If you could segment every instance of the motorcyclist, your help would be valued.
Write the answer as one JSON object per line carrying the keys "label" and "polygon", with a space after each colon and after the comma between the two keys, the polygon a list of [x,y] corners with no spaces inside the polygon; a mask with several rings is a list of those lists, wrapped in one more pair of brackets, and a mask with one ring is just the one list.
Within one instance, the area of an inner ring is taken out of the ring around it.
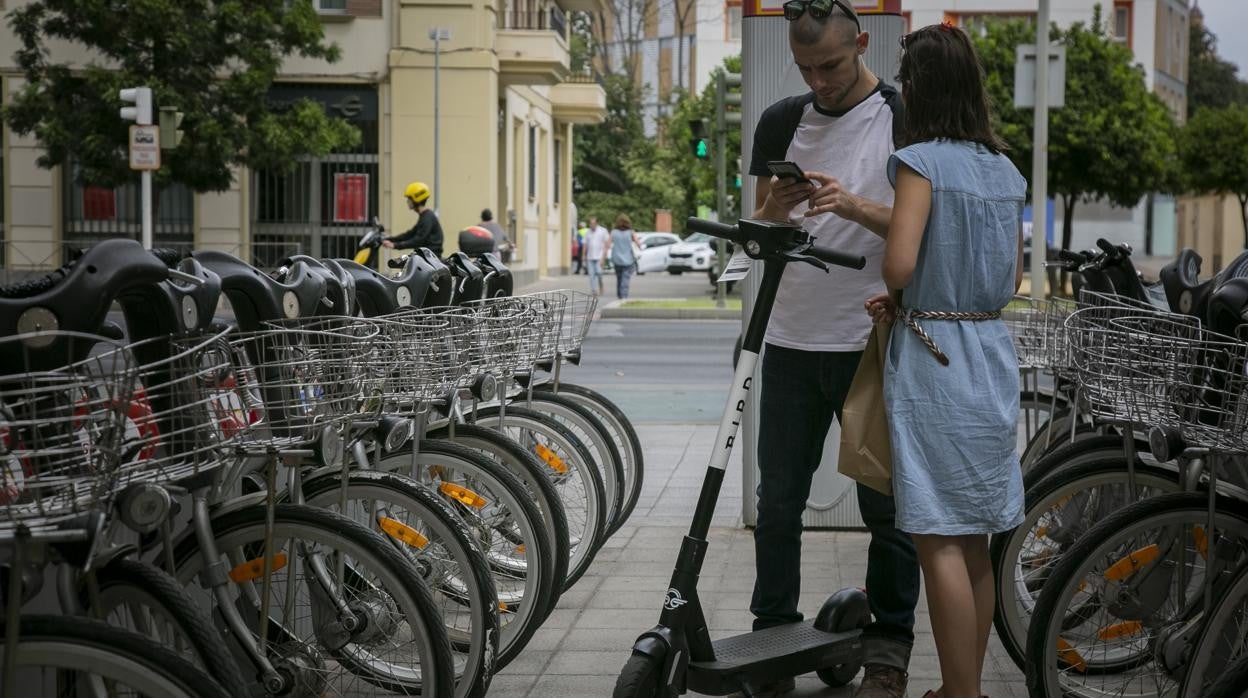
{"label": "motorcyclist", "polygon": [[412,228],[400,235],[385,238],[382,243],[386,248],[401,249],[414,249],[422,247],[429,248],[440,258],[443,253],[443,232],[436,214],[425,205],[432,193],[424,182],[412,182],[406,186],[404,195],[410,209],[417,212],[418,220]]}

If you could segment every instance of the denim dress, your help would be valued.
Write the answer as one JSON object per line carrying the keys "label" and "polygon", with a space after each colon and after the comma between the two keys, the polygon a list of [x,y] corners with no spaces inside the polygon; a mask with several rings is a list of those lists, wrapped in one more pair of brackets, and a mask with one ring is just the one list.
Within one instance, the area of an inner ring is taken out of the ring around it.
{"label": "denim dress", "polygon": [[[899,319],[893,326],[885,370],[884,397],[890,423],[897,527],[905,532],[948,535],[987,534],[1009,530],[1022,522],[1024,498],[1016,438],[1019,403],[1019,368],[1012,341],[1002,320],[916,320],[949,358],[949,366],[942,365],[914,331]],[[966,141],[928,141],[900,149],[889,159],[888,176],[895,187],[897,166],[902,162],[932,183],[932,203],[912,280],[902,293],[902,307],[913,310],[971,312],[1003,310],[1014,294],[1019,230],[1027,183],[1007,157]]]}

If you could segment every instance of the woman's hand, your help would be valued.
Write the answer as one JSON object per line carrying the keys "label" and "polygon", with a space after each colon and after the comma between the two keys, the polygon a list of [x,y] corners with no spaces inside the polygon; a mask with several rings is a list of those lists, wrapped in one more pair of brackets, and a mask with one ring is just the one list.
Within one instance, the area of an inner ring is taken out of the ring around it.
{"label": "woman's hand", "polygon": [[890,293],[882,293],[871,297],[864,303],[864,307],[872,319],[873,323],[888,322],[893,322],[897,314],[897,305]]}

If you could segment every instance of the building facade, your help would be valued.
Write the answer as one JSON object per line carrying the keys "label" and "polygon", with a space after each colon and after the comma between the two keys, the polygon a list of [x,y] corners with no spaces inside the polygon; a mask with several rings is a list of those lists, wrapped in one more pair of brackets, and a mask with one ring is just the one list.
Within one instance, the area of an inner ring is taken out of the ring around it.
{"label": "building facade", "polygon": [[[174,185],[160,192],[155,228],[155,243],[227,251],[264,267],[293,252],[325,257],[349,257],[375,215],[392,233],[408,229],[415,221],[401,194],[409,181],[423,181],[434,189],[432,201],[446,233],[446,253],[456,249],[456,231],[478,222],[482,208],[491,208],[517,248],[511,266],[519,281],[567,268],[576,220],[570,194],[575,125],[600,123],[606,116],[605,94],[597,82],[570,73],[568,11],[601,11],[603,0],[314,0],[328,39],[341,47],[341,59],[334,63],[290,57],[268,98],[275,108],[295,99],[309,98],[359,128],[363,138],[355,149],[301,162],[290,172],[238,170],[231,190],[199,195]],[[20,272],[59,265],[65,245],[80,246],[107,237],[139,235],[138,186],[109,189],[83,186],[74,179],[72,164],[49,171],[38,167],[39,143],[5,130],[0,135],[0,262],[6,270]],[[0,55],[0,93],[6,97],[23,84],[10,50]],[[54,59],[84,65],[92,59],[85,51],[59,45]],[[0,27],[0,46],[18,45],[7,26]],[[436,53],[431,29],[443,29]],[[27,0],[6,0],[8,10]]]}

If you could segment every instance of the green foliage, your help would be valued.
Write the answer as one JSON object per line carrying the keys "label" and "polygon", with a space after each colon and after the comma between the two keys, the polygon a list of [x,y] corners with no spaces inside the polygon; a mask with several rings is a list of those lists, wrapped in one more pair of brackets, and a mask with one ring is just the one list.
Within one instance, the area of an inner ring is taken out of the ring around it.
{"label": "green foliage", "polygon": [[[231,167],[289,168],[302,156],[324,154],[356,144],[361,134],[344,121],[329,118],[320,106],[305,100],[282,112],[270,111],[265,98],[286,56],[293,55],[336,61],[339,49],[325,42],[320,21],[310,0],[34,0],[13,10],[7,18],[21,44],[15,56],[26,82],[0,116],[17,134],[34,134],[45,150],[38,164],[50,168],[74,159],[83,182],[111,186],[132,178],[125,156],[129,123],[120,119],[118,90],[142,85],[152,88],[154,113],[159,106],[173,106],[185,114],[182,145],[161,155],[164,167],[157,175],[158,182],[177,181],[196,191],[221,191],[232,185]],[[52,60],[48,43],[64,41],[88,49],[95,61],[81,70]]]}
{"label": "green foliage", "polygon": [[[1051,37],[1066,46],[1066,77],[1065,106],[1050,111],[1048,186],[1051,194],[1063,198],[1065,225],[1062,247],[1070,247],[1074,207],[1080,201],[1103,199],[1117,206],[1135,206],[1145,194],[1155,191],[1173,191],[1179,186],[1175,162],[1175,129],[1173,117],[1159,98],[1147,89],[1142,68],[1133,64],[1130,49],[1109,39],[1098,4],[1091,24],[1076,23],[1066,30],[1051,29]],[[1012,107],[1014,51],[1018,43],[1034,43],[1034,25],[1020,21],[988,23],[985,34],[975,40],[985,65],[988,86],[1001,136],[1011,145],[1009,156],[1024,175],[1031,175],[1033,112]]]}
{"label": "green foliage", "polygon": [[1189,117],[1204,107],[1220,108],[1236,104],[1248,104],[1248,85],[1237,76],[1238,67],[1234,64],[1224,60],[1217,54],[1217,40],[1214,34],[1202,24],[1193,23],[1190,28],[1189,57],[1189,72],[1187,84],[1188,112]]}
{"label": "green foliage", "polygon": [[1203,108],[1196,112],[1180,132],[1179,151],[1188,184],[1194,192],[1216,194],[1234,194],[1238,197],[1245,228],[1245,248],[1248,248],[1248,207],[1248,121],[1248,105],[1234,105],[1221,108]]}
{"label": "green foliage", "polygon": [[[625,75],[606,75],[604,79],[608,105],[608,117],[603,124],[577,130],[576,203],[581,217],[597,214],[601,221],[612,221],[619,212],[629,213],[637,230],[652,229],[655,209],[670,209],[675,230],[680,232],[687,217],[696,213],[698,205],[716,208],[715,153],[715,84],[713,79],[700,96],[677,90],[669,115],[660,120],[658,139],[645,137],[640,106],[640,92]],[[733,126],[727,129],[727,172],[730,200],[739,199],[739,192],[733,186],[741,151],[740,128]],[[710,157],[700,160],[690,146],[693,135],[689,122],[694,119],[705,119]],[[740,57],[730,57],[724,62],[730,71],[740,71]],[[735,220],[737,207],[735,201],[729,216]]]}

